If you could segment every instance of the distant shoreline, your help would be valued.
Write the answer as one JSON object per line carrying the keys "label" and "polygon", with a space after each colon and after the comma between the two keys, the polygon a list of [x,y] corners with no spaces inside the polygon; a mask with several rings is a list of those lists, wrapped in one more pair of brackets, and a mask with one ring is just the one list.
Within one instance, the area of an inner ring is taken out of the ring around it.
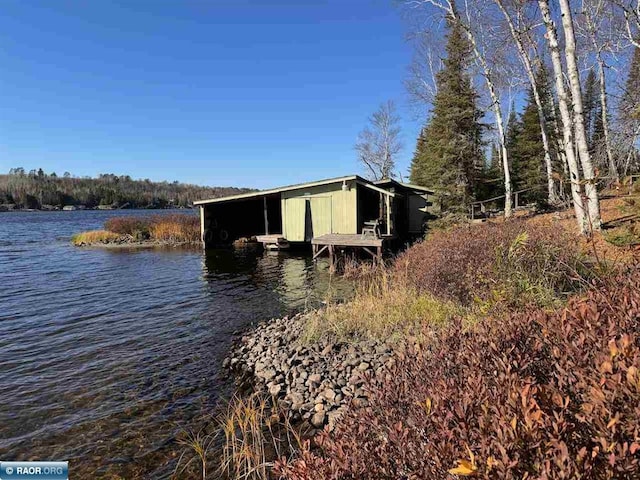
{"label": "distant shoreline", "polygon": [[159,211],[164,210],[195,210],[195,207],[171,207],[167,208],[165,207],[161,208],[147,207],[125,208],[82,208],[66,209],[58,207],[54,208],[29,209],[21,208],[4,208],[0,204],[0,213],[4,213],[19,212],[23,213],[52,212],[61,212],[84,211],[120,211],[143,210]]}

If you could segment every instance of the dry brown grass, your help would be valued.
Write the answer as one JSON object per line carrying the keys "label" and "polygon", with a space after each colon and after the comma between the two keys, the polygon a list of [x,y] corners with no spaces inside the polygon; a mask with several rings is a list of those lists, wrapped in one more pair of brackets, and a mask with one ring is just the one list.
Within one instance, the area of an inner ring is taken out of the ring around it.
{"label": "dry brown grass", "polygon": [[122,239],[123,244],[128,243],[154,242],[164,244],[194,244],[200,242],[200,222],[198,216],[185,214],[171,214],[169,215],[155,215],[151,217],[136,217],[130,216],[116,217],[109,219],[105,222],[103,230],[85,232],[75,235],[72,239],[73,245],[82,245],[107,243]]}
{"label": "dry brown grass", "polygon": [[452,302],[439,300],[427,292],[421,293],[396,271],[383,267],[363,268],[356,281],[356,291],[354,297],[348,302],[341,304],[329,302],[325,308],[308,314],[303,340],[311,342],[325,335],[330,335],[342,340],[358,338],[399,339],[403,336],[421,331],[423,325],[438,326],[446,324],[454,317],[469,312]]}
{"label": "dry brown grass", "polygon": [[108,243],[113,242],[119,239],[120,235],[110,231],[104,230],[96,230],[94,231],[90,231],[84,232],[77,234],[72,237],[72,243],[75,245],[82,245],[100,243]]}
{"label": "dry brown grass", "polygon": [[293,452],[301,449],[303,445],[300,434],[290,423],[287,416],[279,414],[272,409],[270,400],[264,396],[256,394],[247,397],[236,397],[230,402],[226,414],[219,419],[220,426],[225,436],[225,443],[223,447],[221,460],[220,473],[231,479],[240,480],[268,480],[273,463],[270,459],[286,458],[291,456]]}
{"label": "dry brown grass", "polygon": [[156,216],[151,219],[149,230],[151,239],[158,241],[177,243],[194,243],[200,241],[200,226],[198,217],[190,215],[168,215],[164,216]]}

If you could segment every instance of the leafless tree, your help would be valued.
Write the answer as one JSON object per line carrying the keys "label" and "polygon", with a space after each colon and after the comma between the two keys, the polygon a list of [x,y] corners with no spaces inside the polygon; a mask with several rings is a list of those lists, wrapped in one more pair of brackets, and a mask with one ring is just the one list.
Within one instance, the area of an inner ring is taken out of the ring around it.
{"label": "leafless tree", "polygon": [[606,160],[610,176],[617,181],[619,177],[618,169],[613,155],[609,119],[610,115],[609,108],[606,70],[608,66],[606,60],[606,54],[614,54],[621,49],[620,34],[623,29],[623,23],[614,6],[608,0],[582,0],[582,15],[578,16],[577,30],[585,39],[587,44],[591,47],[589,52],[597,66],[600,95],[601,117],[604,145]]}
{"label": "leafless tree", "polygon": [[400,119],[397,114],[394,102],[390,100],[381,105],[369,118],[369,125],[360,132],[355,148],[359,160],[368,172],[371,179],[376,180],[393,177],[396,157],[403,147],[400,138],[400,129],[398,125]]}

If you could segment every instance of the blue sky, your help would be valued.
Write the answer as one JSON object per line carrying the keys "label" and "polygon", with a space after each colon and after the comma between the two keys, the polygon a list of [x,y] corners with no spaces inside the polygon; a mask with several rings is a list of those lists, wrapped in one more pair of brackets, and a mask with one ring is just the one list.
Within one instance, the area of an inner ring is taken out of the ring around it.
{"label": "blue sky", "polygon": [[406,172],[419,125],[408,105],[403,83],[411,55],[401,14],[393,0],[328,0],[324,1],[214,0],[31,1],[3,0],[0,21],[0,173],[18,166],[93,176],[99,173],[127,174],[135,177],[213,185],[230,185],[263,188],[361,171],[352,147],[369,114],[388,98],[396,100],[403,118],[404,151],[398,167]]}

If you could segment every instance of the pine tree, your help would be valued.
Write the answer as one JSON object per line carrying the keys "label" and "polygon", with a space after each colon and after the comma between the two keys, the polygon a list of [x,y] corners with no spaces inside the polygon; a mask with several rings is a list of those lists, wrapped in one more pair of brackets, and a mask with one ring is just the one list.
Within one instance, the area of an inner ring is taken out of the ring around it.
{"label": "pine tree", "polygon": [[591,67],[585,81],[583,99],[583,105],[584,109],[583,113],[590,151],[594,152],[594,142],[593,140],[595,127],[598,117],[601,117],[598,81],[593,69]]}
{"label": "pine tree", "polygon": [[629,68],[629,72],[620,105],[620,112],[621,120],[634,123],[640,120],[640,49],[636,48],[633,55]]}
{"label": "pine tree", "polygon": [[457,22],[448,22],[449,32],[443,69],[436,76],[438,89],[434,102],[432,118],[422,131],[422,143],[417,147],[411,170],[411,181],[416,184],[428,186],[444,193],[441,201],[445,209],[457,209],[465,207],[474,198],[479,170],[483,164],[482,143],[481,139],[482,127],[479,122],[482,115],[476,105],[478,95],[473,87],[467,70],[470,60],[470,47],[463,31]]}
{"label": "pine tree", "polygon": [[521,130],[517,139],[517,156],[519,161],[519,165],[514,167],[514,171],[517,171],[517,178],[515,182],[516,190],[532,189],[522,195],[523,201],[536,202],[540,203],[545,196],[544,181],[545,183],[543,146],[540,131],[540,126],[537,109],[532,91],[529,89],[527,103],[521,117]]}
{"label": "pine tree", "polygon": [[413,157],[411,163],[410,171],[410,175],[411,181],[415,183],[418,182],[418,178],[414,178],[413,172],[419,172],[420,170],[421,160],[425,152],[426,140],[425,131],[427,130],[423,127],[421,129],[416,142],[416,146]]}
{"label": "pine tree", "polygon": [[504,176],[502,168],[502,159],[500,153],[500,149],[496,143],[492,143],[490,153],[489,162],[485,164],[481,174],[482,182],[476,190],[478,200],[483,200],[504,195]]}
{"label": "pine tree", "polygon": [[622,151],[621,152],[624,157],[624,166],[622,174],[627,175],[629,171],[634,169],[634,164],[638,158],[637,143],[638,134],[640,133],[640,48],[635,48],[629,68],[629,72],[618,109],[618,121],[621,128],[621,135],[623,139]]}

